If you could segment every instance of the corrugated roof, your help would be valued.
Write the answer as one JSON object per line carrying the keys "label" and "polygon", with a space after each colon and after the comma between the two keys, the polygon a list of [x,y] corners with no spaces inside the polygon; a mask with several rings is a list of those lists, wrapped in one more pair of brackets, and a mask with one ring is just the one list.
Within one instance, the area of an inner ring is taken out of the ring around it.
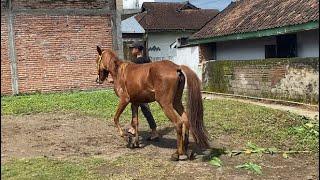
{"label": "corrugated roof", "polygon": [[134,16],[131,17],[126,19],[121,22],[121,32],[124,33],[145,33],[145,31],[143,27],[141,26],[135,18]]}

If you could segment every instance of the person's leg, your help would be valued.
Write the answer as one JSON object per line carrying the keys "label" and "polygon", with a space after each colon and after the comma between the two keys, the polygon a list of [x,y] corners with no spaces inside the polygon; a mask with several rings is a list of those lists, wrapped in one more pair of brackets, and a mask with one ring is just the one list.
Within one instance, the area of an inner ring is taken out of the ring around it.
{"label": "person's leg", "polygon": [[146,118],[148,122],[150,129],[156,129],[156,125],[155,121],[151,112],[148,104],[146,103],[142,103],[144,104],[140,104],[141,109],[143,114]]}
{"label": "person's leg", "polygon": [[150,140],[152,140],[159,137],[158,132],[157,134],[156,128],[157,126],[155,121],[151,112],[148,104],[146,103],[142,103],[144,104],[140,104],[141,109],[143,114],[146,118],[150,128],[152,131],[151,130],[151,135]]}

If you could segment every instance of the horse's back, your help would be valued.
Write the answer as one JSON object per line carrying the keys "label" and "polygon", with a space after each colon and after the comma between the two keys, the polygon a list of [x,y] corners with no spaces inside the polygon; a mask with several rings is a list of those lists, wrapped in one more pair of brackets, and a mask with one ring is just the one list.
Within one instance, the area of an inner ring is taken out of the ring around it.
{"label": "horse's back", "polygon": [[146,77],[151,75],[156,76],[161,76],[173,74],[176,75],[177,70],[181,67],[171,61],[167,60],[161,60],[163,61],[158,61],[150,63],[140,64],[130,64],[130,69],[128,69],[129,73],[139,76],[141,76]]}
{"label": "horse's back", "polygon": [[152,67],[151,67],[153,71],[157,71],[155,72],[162,74],[168,74],[166,75],[172,74],[176,74],[177,70],[181,67],[180,66],[176,64],[171,61],[167,60],[161,60],[163,61],[159,61],[151,63],[150,63]]}
{"label": "horse's back", "polygon": [[157,92],[160,93],[164,90],[172,89],[176,88],[176,81],[178,80],[177,71],[179,68],[179,66],[172,62],[167,60],[162,60],[164,61],[159,61],[150,63],[142,64],[132,64],[128,65],[127,69],[126,82],[127,90],[130,96],[134,100],[141,99],[145,102],[150,102],[155,101],[155,96]]}

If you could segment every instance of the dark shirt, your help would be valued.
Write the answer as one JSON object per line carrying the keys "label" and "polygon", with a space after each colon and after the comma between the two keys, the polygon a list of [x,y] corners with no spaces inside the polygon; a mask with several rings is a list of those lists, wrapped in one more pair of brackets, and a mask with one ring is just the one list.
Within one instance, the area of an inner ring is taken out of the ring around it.
{"label": "dark shirt", "polygon": [[151,61],[149,57],[141,56],[143,57],[139,57],[132,61],[133,62],[137,64],[139,64],[150,63]]}

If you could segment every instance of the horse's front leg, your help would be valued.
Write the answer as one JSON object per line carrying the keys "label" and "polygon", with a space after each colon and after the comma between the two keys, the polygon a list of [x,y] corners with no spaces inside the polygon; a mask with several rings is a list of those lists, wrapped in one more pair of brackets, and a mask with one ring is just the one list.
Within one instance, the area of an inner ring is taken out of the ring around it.
{"label": "horse's front leg", "polygon": [[131,104],[132,114],[132,118],[131,125],[134,130],[133,137],[134,135],[133,140],[133,142],[130,142],[129,146],[132,147],[139,147],[139,138],[138,127],[139,123],[138,118],[138,107],[140,107],[136,104]]}
{"label": "horse's front leg", "polygon": [[126,107],[129,103],[129,101],[125,100],[128,98],[121,98],[119,103],[117,109],[116,113],[114,117],[114,122],[122,138],[123,137],[125,136],[125,134],[123,130],[120,125],[119,120],[119,118],[122,113]]}

